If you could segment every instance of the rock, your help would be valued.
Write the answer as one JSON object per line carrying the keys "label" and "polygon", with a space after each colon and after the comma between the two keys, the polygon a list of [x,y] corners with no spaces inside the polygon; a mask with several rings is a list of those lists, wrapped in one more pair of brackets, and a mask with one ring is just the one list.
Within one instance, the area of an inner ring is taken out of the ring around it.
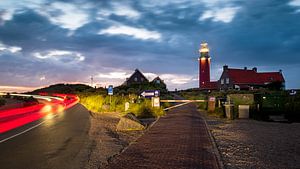
{"label": "rock", "polygon": [[102,106],[102,110],[106,111],[110,110],[110,105],[105,104]]}
{"label": "rock", "polygon": [[126,114],[125,116],[121,117],[117,125],[116,130],[119,131],[127,131],[140,130],[144,130],[145,128],[145,126],[136,118],[134,114],[130,113]]}

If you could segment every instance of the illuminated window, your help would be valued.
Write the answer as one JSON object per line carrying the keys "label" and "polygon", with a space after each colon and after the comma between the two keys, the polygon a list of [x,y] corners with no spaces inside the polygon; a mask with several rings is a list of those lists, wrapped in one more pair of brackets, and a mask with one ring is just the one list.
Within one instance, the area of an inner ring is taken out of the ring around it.
{"label": "illuminated window", "polygon": [[226,84],[229,84],[229,78],[226,78]]}
{"label": "illuminated window", "polygon": [[221,79],[221,83],[223,86],[224,82],[224,79]]}

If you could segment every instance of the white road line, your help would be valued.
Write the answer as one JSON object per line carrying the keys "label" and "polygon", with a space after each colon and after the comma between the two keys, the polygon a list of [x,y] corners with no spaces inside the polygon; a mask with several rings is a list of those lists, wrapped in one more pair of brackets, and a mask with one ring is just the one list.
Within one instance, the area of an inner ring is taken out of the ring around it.
{"label": "white road line", "polygon": [[[0,143],[2,143],[11,139],[25,133],[41,125],[47,121],[48,120],[45,120],[41,122],[40,123],[29,128],[19,133],[4,139],[0,141]],[[53,116],[53,118],[59,115],[57,114]]]}

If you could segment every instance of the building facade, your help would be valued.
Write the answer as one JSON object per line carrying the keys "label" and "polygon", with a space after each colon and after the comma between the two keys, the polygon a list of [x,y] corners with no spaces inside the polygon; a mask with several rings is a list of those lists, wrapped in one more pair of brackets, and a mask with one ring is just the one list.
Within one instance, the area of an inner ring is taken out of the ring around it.
{"label": "building facade", "polygon": [[152,80],[151,83],[155,85],[155,86],[159,86],[158,87],[166,89],[166,85],[162,79],[158,76]]}
{"label": "building facade", "polygon": [[223,72],[220,78],[219,82],[219,86],[220,90],[228,90],[232,89],[241,90],[250,90],[262,88],[270,88],[278,90],[283,90],[285,87],[285,81],[281,70],[277,72],[258,72],[256,67],[255,67],[251,69],[247,69],[247,67],[244,67],[244,69],[229,68],[227,65],[223,66]]}
{"label": "building facade", "polygon": [[135,69],[135,72],[128,78],[126,78],[126,80],[123,84],[123,85],[128,86],[134,84],[140,84],[147,83],[150,81],[137,69]]}

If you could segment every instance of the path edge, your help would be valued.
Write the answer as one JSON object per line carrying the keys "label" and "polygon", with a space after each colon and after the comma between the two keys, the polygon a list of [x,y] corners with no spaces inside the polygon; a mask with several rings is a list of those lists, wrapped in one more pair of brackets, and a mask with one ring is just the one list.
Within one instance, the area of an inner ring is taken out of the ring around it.
{"label": "path edge", "polygon": [[203,117],[202,113],[199,110],[197,111],[201,114],[202,118],[204,121],[207,131],[207,132],[209,136],[213,146],[213,150],[218,163],[219,168],[221,169],[225,169],[220,153],[220,152],[217,146],[216,141],[211,132],[206,120],[206,117]]}

